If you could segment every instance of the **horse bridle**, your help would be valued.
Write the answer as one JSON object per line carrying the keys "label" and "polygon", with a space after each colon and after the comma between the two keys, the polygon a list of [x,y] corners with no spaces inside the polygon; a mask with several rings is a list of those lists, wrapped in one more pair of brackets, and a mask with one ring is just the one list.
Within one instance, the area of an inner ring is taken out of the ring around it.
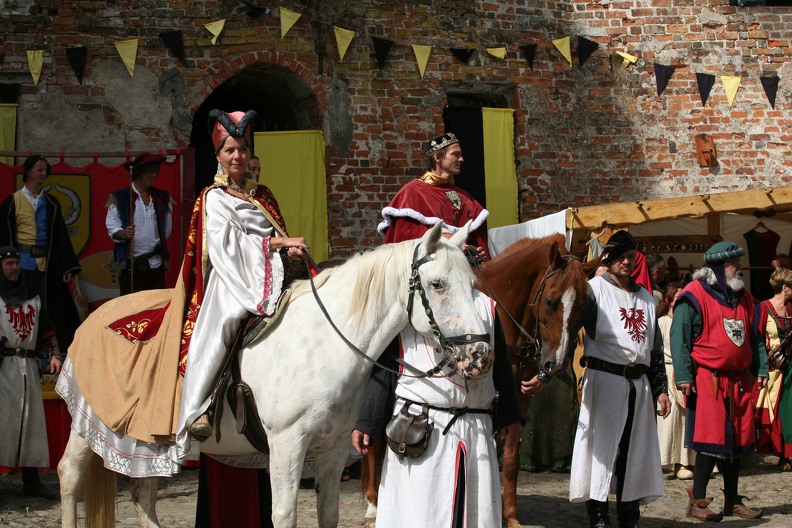
{"label": "horse bridle", "polygon": [[[500,300],[482,273],[473,251],[469,245],[466,249],[470,260],[472,261],[482,282],[501,309],[508,317],[525,339],[522,344],[516,347],[519,352],[520,363],[518,367],[517,382],[522,381],[522,372],[525,366],[525,362],[530,359],[538,362],[539,358],[535,356],[541,349],[541,334],[539,330],[539,318],[541,307],[540,302],[534,315],[535,325],[535,331],[533,335],[521,325]],[[570,262],[580,260],[573,254],[563,255],[564,262],[558,269],[553,269],[552,263],[547,269],[532,300],[528,305],[531,309],[537,305],[542,295],[546,283],[549,278],[564,270]],[[549,370],[539,365],[537,377],[544,383],[549,383],[552,377]]]}
{"label": "horse bridle", "polygon": [[490,334],[466,334],[448,337],[443,335],[435,319],[424,289],[420,280],[419,267],[436,259],[435,253],[430,253],[419,259],[418,257],[421,242],[415,248],[413,255],[409,283],[409,294],[407,306],[408,320],[412,325],[412,313],[414,294],[419,294],[433,334],[440,344],[444,358],[430,370],[424,372],[399,358],[395,361],[415,375],[411,375],[390,368],[369,357],[350,341],[340,330],[336,325],[318,295],[310,269],[310,265],[319,270],[309,253],[303,253],[309,273],[309,280],[314,297],[322,312],[333,329],[349,348],[361,357],[388,372],[409,377],[418,378],[437,377],[446,365],[453,369],[459,359],[454,350],[454,344],[467,344],[479,341],[490,342]]}

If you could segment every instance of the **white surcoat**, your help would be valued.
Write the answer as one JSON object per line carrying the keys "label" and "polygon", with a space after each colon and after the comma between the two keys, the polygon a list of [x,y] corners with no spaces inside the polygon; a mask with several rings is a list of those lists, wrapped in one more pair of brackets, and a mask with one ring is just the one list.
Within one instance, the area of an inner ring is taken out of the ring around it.
{"label": "white surcoat", "polygon": [[[607,501],[609,492],[616,493],[615,465],[619,444],[628,414],[628,401],[631,383],[635,386],[636,396],[634,419],[631,433],[622,500],[626,502],[641,499],[645,502],[664,495],[664,488],[657,437],[655,405],[647,375],[631,381],[624,377],[588,368],[585,373],[582,400],[574,447],[570,479],[570,501],[577,502],[588,500]],[[655,338],[656,324],[655,302],[651,294],[643,288],[628,293],[599,276],[589,281],[597,305],[596,338],[586,335],[584,354],[620,365],[639,364],[649,366]]]}
{"label": "white surcoat", "polygon": [[[470,413],[460,416],[452,425],[446,435],[441,434],[453,416],[446,411],[430,409],[429,416],[435,427],[425,453],[420,458],[406,458],[402,461],[388,448],[379,491],[378,500],[377,528],[445,527],[451,525],[456,485],[460,466],[466,480],[464,505],[465,527],[501,527],[501,497],[497,456],[491,417],[487,414]],[[485,377],[467,383],[458,375],[439,378],[413,378],[401,375],[396,390],[397,398],[394,414],[400,411],[406,399],[443,408],[491,409],[495,395],[491,369]],[[402,356],[405,361],[423,371],[429,370],[442,360],[442,351],[409,326],[400,333]],[[493,346],[494,302],[484,294],[475,291],[477,308],[491,337],[490,345]],[[420,412],[420,407],[414,404],[409,410],[416,414]]]}
{"label": "white surcoat", "polygon": [[[12,356],[3,358],[0,367],[0,456],[0,466],[49,467],[46,425],[40,383],[39,365],[36,359]],[[41,303],[38,296],[23,302],[20,306],[11,306],[0,298],[0,334],[6,338],[5,347],[32,350],[36,349],[38,339]]]}

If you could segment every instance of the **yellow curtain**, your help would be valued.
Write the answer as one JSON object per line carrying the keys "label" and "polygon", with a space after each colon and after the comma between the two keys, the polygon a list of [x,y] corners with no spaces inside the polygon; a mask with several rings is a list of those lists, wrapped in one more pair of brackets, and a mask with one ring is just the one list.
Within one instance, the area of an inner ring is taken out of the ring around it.
{"label": "yellow curtain", "polygon": [[[0,151],[11,151],[15,150],[17,104],[0,104]],[[14,161],[13,157],[0,157],[0,162],[9,165],[13,165]]]}
{"label": "yellow curtain", "polygon": [[484,148],[485,184],[487,204],[487,209],[490,213],[487,223],[488,229],[519,223],[518,202],[518,190],[514,150],[514,109],[482,108]]}
{"label": "yellow curtain", "polygon": [[312,256],[317,263],[329,258],[328,224],[327,219],[327,193],[324,155],[325,151],[325,143],[322,131],[311,130],[307,131],[257,132],[254,136],[255,153],[260,159],[262,168],[260,182],[270,188],[277,199],[290,236],[303,236],[311,248]]}

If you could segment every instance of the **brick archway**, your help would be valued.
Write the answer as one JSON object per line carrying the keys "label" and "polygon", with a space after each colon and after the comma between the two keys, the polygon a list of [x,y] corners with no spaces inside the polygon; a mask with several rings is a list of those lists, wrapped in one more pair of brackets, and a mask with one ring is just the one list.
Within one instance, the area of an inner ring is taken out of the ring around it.
{"label": "brick archway", "polygon": [[259,51],[218,59],[205,68],[207,75],[203,83],[195,86],[190,99],[193,121],[190,146],[196,149],[196,189],[200,189],[209,184],[215,172],[216,162],[206,121],[210,109],[217,108],[227,111],[256,110],[258,117],[255,123],[255,131],[296,130],[323,130],[325,116],[325,103],[324,90],[316,78],[290,54],[283,54]]}
{"label": "brick archway", "polygon": [[316,106],[323,116],[326,105],[324,88],[314,75],[307,70],[292,54],[263,51],[255,51],[228,57],[219,58],[211,63],[205,70],[207,76],[193,88],[190,100],[190,107],[193,114],[216,89],[232,78],[251,66],[264,64],[281,67],[299,78],[311,91],[316,101]]}

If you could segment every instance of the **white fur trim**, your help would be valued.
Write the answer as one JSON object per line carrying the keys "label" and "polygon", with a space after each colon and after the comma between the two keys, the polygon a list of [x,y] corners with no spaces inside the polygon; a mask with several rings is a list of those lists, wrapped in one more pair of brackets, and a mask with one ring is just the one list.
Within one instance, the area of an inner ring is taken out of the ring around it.
{"label": "white fur trim", "polygon": [[[396,218],[409,218],[427,226],[432,227],[438,223],[440,223],[451,232],[455,233],[464,227],[464,225],[458,226],[449,225],[441,220],[443,219],[436,217],[427,217],[411,208],[398,209],[388,206],[382,210],[383,221],[378,225],[377,230],[380,235],[384,237],[387,230],[394,223]],[[487,210],[483,209],[479,215],[474,219],[470,227],[470,232],[474,231],[483,225],[490,213]]]}

